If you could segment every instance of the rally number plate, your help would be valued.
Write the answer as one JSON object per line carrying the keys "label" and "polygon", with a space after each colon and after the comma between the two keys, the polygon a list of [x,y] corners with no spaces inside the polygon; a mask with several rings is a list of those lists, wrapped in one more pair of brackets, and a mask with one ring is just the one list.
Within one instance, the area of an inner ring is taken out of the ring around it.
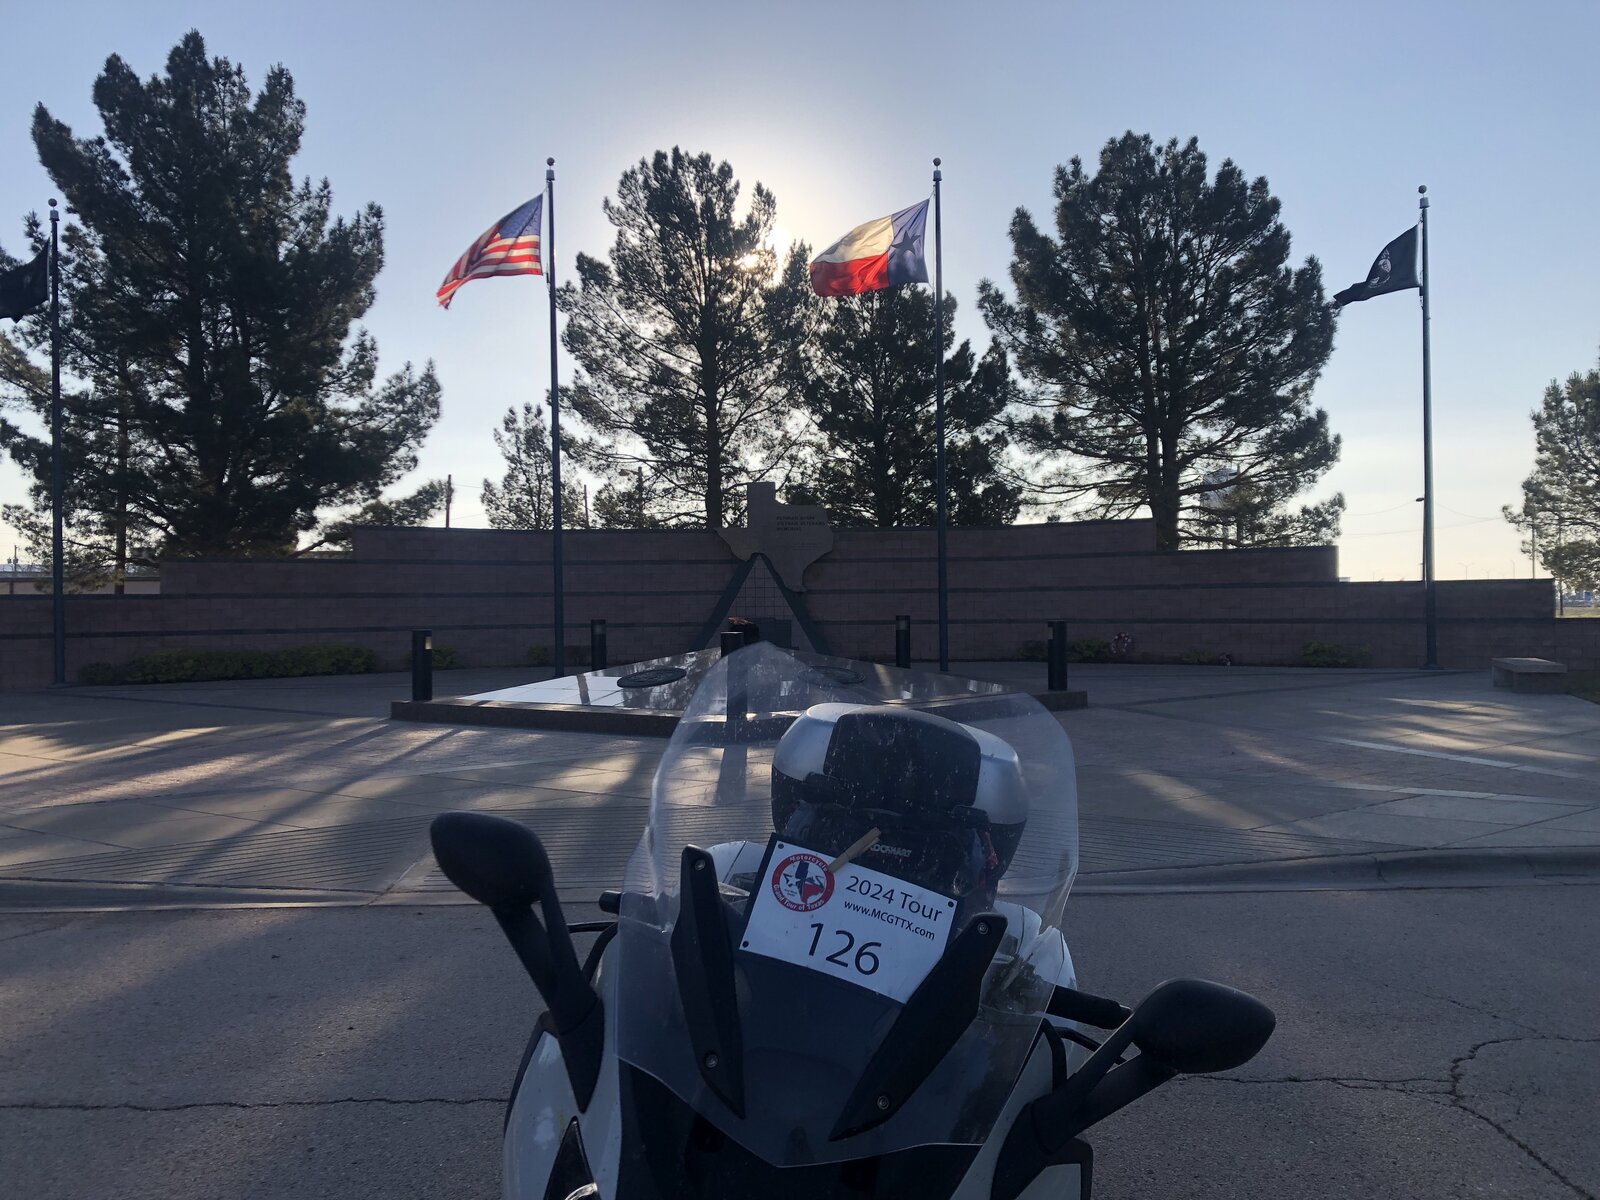
{"label": "rally number plate", "polygon": [[850,863],[830,874],[827,856],[800,846],[779,841],[773,844],[766,869],[758,881],[740,949],[828,974],[904,1003],[943,954],[951,932],[956,902],[941,894]]}

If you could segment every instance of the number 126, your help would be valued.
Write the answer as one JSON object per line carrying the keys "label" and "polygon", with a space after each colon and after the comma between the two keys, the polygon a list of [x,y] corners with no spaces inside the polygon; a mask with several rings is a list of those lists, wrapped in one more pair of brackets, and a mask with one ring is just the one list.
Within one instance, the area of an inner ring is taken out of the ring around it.
{"label": "number 126", "polygon": [[[854,937],[849,931],[835,929],[829,935],[843,939],[843,944],[832,953],[825,956],[825,960],[846,969],[852,968],[861,974],[870,976],[878,970],[881,964],[878,955],[872,951],[876,948],[881,948],[882,943],[877,941],[866,941],[857,946]],[[812,923],[813,937],[807,955],[815,958],[826,928],[820,923]],[[853,949],[854,953],[853,962],[845,958]]]}

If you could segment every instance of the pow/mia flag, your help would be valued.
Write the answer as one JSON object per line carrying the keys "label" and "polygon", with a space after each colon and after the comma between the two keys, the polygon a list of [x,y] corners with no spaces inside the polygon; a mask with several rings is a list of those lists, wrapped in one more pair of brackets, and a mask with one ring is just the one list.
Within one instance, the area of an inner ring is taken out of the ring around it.
{"label": "pow/mia flag", "polygon": [[1417,267],[1418,229],[1414,226],[1385,246],[1373,264],[1365,280],[1335,294],[1333,300],[1336,307],[1397,291],[1420,288]]}
{"label": "pow/mia flag", "polygon": [[44,247],[35,258],[8,271],[0,272],[0,318],[8,317],[17,320],[45,304],[49,296],[49,247]]}

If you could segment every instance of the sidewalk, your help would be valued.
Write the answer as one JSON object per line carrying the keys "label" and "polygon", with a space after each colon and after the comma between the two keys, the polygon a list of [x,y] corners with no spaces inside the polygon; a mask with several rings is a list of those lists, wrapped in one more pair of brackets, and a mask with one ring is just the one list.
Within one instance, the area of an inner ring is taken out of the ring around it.
{"label": "sidewalk", "polygon": [[[426,822],[454,807],[501,811],[535,825],[548,847],[564,892],[576,899],[614,885],[643,825],[651,780],[664,740],[550,732],[408,725],[384,720],[389,701],[406,695],[408,676],[386,676],[7,693],[0,703],[0,905],[289,901],[343,903],[453,898],[426,854]],[[1083,883],[1146,880],[1178,869],[1365,862],[1419,849],[1460,864],[1554,852],[1569,866],[1591,851],[1600,862],[1600,707],[1570,697],[1517,695],[1490,688],[1487,673],[1097,666],[1074,666],[1072,684],[1089,690],[1091,708],[1060,715],[1077,749]],[[438,694],[467,694],[527,681],[526,670],[440,672]],[[956,674],[1035,683],[1042,664],[956,664]]]}

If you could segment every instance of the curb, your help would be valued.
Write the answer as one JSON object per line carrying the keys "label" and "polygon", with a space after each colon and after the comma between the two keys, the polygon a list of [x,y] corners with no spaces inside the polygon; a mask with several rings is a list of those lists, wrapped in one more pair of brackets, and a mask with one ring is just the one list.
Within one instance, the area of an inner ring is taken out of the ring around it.
{"label": "curb", "polygon": [[374,893],[318,889],[157,884],[7,878],[0,880],[0,914],[19,915],[28,913],[146,911],[238,908],[269,908],[346,907],[371,904]]}
{"label": "curb", "polygon": [[1082,875],[1074,886],[1074,895],[1129,894],[1177,891],[1351,890],[1381,888],[1431,888],[1499,886],[1519,884],[1600,883],[1600,846],[1456,849],[1428,849],[1109,872]]}
{"label": "curb", "polygon": [[[1073,896],[1164,894],[1168,893],[1473,888],[1512,886],[1593,885],[1600,882],[1600,845],[1596,846],[1415,850],[1080,874],[1073,887]],[[0,880],[0,915],[225,909],[469,906],[473,902],[453,890],[370,891],[49,880],[14,878]],[[594,893],[560,890],[561,901],[571,909],[592,906]]]}

